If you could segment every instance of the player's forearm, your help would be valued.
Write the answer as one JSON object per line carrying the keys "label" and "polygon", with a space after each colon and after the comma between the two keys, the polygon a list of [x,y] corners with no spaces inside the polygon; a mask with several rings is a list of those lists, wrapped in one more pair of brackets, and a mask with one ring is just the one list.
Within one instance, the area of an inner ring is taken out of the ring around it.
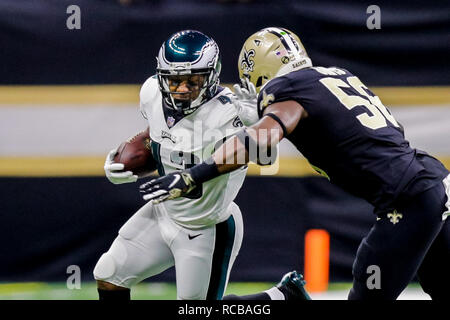
{"label": "player's forearm", "polygon": [[261,154],[267,155],[269,151],[268,150],[277,145],[282,137],[280,129],[268,126],[268,122],[272,122],[272,119],[262,119],[259,123],[236,134],[237,135],[228,140],[214,153],[212,157],[217,166],[220,173],[227,173],[245,165],[250,161],[257,162]]}
{"label": "player's forearm", "polygon": [[216,165],[219,173],[224,174],[235,170],[245,165],[249,162],[249,155],[243,143],[235,136],[229,139],[212,155],[212,159]]}
{"label": "player's forearm", "polygon": [[233,137],[228,140],[208,159],[200,164],[196,165],[189,170],[196,184],[200,184],[221,175],[235,170],[247,164],[248,162],[248,155],[244,147],[236,137]]}
{"label": "player's forearm", "polygon": [[275,127],[278,125],[270,118],[264,118],[259,122],[251,127],[241,131],[231,138],[226,141],[210,158],[201,164],[197,165],[190,169],[192,177],[197,184],[205,182],[218,176],[235,170],[245,165],[250,161],[257,162],[260,154],[267,154],[269,149],[276,146],[282,138],[282,129]]}

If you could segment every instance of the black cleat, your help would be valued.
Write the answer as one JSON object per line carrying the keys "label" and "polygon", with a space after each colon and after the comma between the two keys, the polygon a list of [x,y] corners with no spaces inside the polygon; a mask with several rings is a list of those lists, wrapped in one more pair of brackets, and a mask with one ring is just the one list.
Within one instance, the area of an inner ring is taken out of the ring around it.
{"label": "black cleat", "polygon": [[311,300],[310,296],[306,291],[304,287],[306,283],[303,279],[303,276],[295,271],[293,271],[284,275],[280,282],[276,286],[284,295],[286,300]]}

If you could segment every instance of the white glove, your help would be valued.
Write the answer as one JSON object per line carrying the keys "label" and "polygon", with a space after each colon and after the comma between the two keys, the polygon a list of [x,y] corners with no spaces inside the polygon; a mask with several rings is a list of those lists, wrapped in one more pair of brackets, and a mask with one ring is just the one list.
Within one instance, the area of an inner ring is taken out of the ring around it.
{"label": "white glove", "polygon": [[259,120],[257,109],[257,96],[255,86],[245,77],[245,82],[248,89],[244,88],[237,84],[233,86],[235,94],[235,97],[232,98],[232,101],[236,109],[238,115],[241,120],[245,126],[249,126],[255,123]]}
{"label": "white glove", "polygon": [[[112,149],[108,154],[105,161],[104,168],[106,176],[111,183],[115,184],[119,184],[136,182],[139,176],[135,175],[130,171],[123,172],[124,167],[124,163],[114,163],[113,161],[114,157],[117,152],[117,149]],[[121,172],[115,172],[119,170]]]}

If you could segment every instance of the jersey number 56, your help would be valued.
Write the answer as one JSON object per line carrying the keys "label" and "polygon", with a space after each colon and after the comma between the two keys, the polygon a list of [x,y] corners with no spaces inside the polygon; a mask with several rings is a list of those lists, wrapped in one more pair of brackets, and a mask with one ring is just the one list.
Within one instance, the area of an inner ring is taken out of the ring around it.
{"label": "jersey number 56", "polygon": [[[346,108],[350,110],[357,106],[365,106],[370,111],[371,115],[365,112],[360,114],[356,117],[360,122],[364,126],[374,130],[388,126],[386,120],[396,127],[399,127],[399,125],[393,116],[389,111],[382,103],[378,96],[370,96],[366,90],[367,88],[357,76],[351,76],[346,79],[347,83],[340,79],[329,77],[321,79],[320,81]],[[360,95],[350,95],[343,91],[342,88],[354,88]]]}

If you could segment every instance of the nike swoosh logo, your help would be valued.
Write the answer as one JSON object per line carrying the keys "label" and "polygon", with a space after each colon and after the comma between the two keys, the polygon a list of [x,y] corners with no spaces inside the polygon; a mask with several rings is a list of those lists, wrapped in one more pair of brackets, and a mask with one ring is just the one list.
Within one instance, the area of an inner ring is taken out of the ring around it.
{"label": "nike swoosh logo", "polygon": [[203,234],[199,234],[191,236],[189,233],[188,236],[189,240],[191,240],[201,235]]}
{"label": "nike swoosh logo", "polygon": [[175,175],[175,179],[174,180],[169,186],[170,189],[172,186],[173,186],[180,180],[181,176],[179,175]]}

